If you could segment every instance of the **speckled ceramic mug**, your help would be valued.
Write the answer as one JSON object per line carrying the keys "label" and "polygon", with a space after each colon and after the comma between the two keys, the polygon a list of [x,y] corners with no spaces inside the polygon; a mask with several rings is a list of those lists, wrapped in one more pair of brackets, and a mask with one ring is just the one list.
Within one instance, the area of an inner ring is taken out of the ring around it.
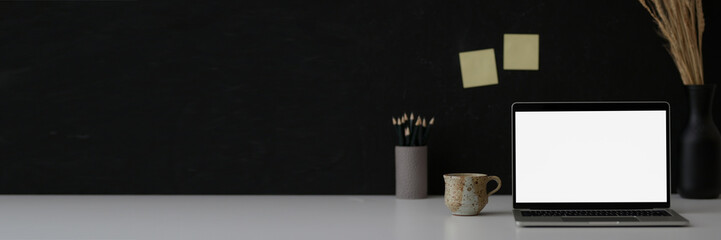
{"label": "speckled ceramic mug", "polygon": [[[489,196],[497,192],[501,187],[501,181],[499,177],[495,176],[489,176],[485,174],[477,173],[452,173],[443,175],[445,183],[445,192],[444,197],[446,206],[450,209],[453,215],[462,215],[466,216],[473,215],[478,215],[488,202],[488,196]],[[492,180],[497,182],[497,186],[494,190],[487,192],[486,187],[487,183]]]}

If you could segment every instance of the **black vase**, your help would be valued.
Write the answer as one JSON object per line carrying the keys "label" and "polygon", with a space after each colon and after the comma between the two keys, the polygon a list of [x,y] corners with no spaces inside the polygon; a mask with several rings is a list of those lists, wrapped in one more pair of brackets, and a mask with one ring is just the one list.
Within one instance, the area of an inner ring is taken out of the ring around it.
{"label": "black vase", "polygon": [[681,141],[680,176],[679,189],[679,193],[683,198],[698,199],[711,199],[718,198],[721,191],[721,137],[712,117],[712,105],[715,89],[715,85],[690,85],[686,86],[689,100],[689,117],[688,124],[683,133]]}

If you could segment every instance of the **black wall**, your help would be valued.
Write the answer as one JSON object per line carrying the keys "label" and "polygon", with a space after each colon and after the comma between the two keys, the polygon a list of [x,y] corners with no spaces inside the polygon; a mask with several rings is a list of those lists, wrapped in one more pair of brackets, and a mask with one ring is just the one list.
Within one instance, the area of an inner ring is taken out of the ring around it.
{"label": "black wall", "polygon": [[[0,2],[0,193],[277,194],[392,194],[394,190],[394,134],[390,118],[408,111],[437,117],[429,148],[430,194],[442,194],[444,172],[482,172],[500,176],[506,184],[500,193],[510,193],[510,105],[515,101],[665,100],[672,104],[673,156],[678,156],[678,137],[683,128],[687,111],[684,87],[648,13],[634,0],[594,1],[402,1],[366,0],[358,1],[297,1],[293,4],[235,1],[186,4],[137,1],[99,2]],[[466,89],[462,88],[458,52],[495,48],[500,85]],[[503,33],[540,33],[540,71],[503,71]],[[706,83],[718,83],[719,73],[712,61],[719,57],[713,35],[719,32],[717,8],[706,1],[707,30],[705,39]]]}

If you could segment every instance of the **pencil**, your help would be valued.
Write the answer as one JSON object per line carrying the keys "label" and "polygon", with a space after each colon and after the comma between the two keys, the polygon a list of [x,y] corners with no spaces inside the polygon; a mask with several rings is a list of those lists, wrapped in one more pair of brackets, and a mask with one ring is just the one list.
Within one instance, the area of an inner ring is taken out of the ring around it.
{"label": "pencil", "polygon": [[426,118],[423,118],[423,120],[421,120],[421,129],[419,130],[420,132],[418,135],[418,144],[422,146],[426,145],[426,140],[425,135],[426,131],[426,127],[428,127],[428,125],[426,121]]}
{"label": "pencil", "polygon": [[394,118],[392,118],[392,120],[394,127],[396,130],[396,132],[398,140],[398,145],[401,146],[403,145],[403,140],[401,127],[400,123],[400,119],[398,120],[397,120]]}
{"label": "pencil", "polygon": [[406,145],[405,143],[404,146],[408,146],[410,141],[409,142],[410,130],[407,126],[405,129],[405,141]]}
{"label": "pencil", "polygon": [[[420,118],[419,117],[416,121],[415,125],[413,128],[411,140],[411,144],[412,146],[416,146],[417,145],[416,142],[419,142],[417,138],[421,136],[418,133],[421,122]],[[420,145],[420,143],[417,144]]]}
{"label": "pencil", "polygon": [[[401,120],[399,124],[400,129],[401,127],[401,129],[402,134],[405,128],[406,123],[408,120],[408,118],[405,112],[401,118],[400,118]],[[408,143],[406,142],[405,137],[401,137],[403,138],[403,142],[402,146],[407,146]]]}
{"label": "pencil", "polygon": [[424,139],[425,139],[427,145],[428,137],[429,133],[432,125],[434,124],[434,118],[435,120],[434,116],[429,122],[427,127],[426,127],[424,135]]}
{"label": "pencil", "polygon": [[409,120],[411,120],[408,122],[408,126],[407,127],[412,130],[414,121],[414,113],[411,113],[410,116]]}

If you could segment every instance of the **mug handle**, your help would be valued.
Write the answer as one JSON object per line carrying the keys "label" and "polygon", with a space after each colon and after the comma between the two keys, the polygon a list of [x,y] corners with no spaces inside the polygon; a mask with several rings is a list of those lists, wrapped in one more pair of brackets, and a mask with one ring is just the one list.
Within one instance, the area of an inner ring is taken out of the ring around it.
{"label": "mug handle", "polygon": [[501,181],[499,177],[495,176],[489,176],[490,179],[486,182],[486,184],[491,181],[496,181],[497,183],[497,187],[495,189],[488,193],[489,196],[495,193],[499,190],[500,190],[501,186]]}

